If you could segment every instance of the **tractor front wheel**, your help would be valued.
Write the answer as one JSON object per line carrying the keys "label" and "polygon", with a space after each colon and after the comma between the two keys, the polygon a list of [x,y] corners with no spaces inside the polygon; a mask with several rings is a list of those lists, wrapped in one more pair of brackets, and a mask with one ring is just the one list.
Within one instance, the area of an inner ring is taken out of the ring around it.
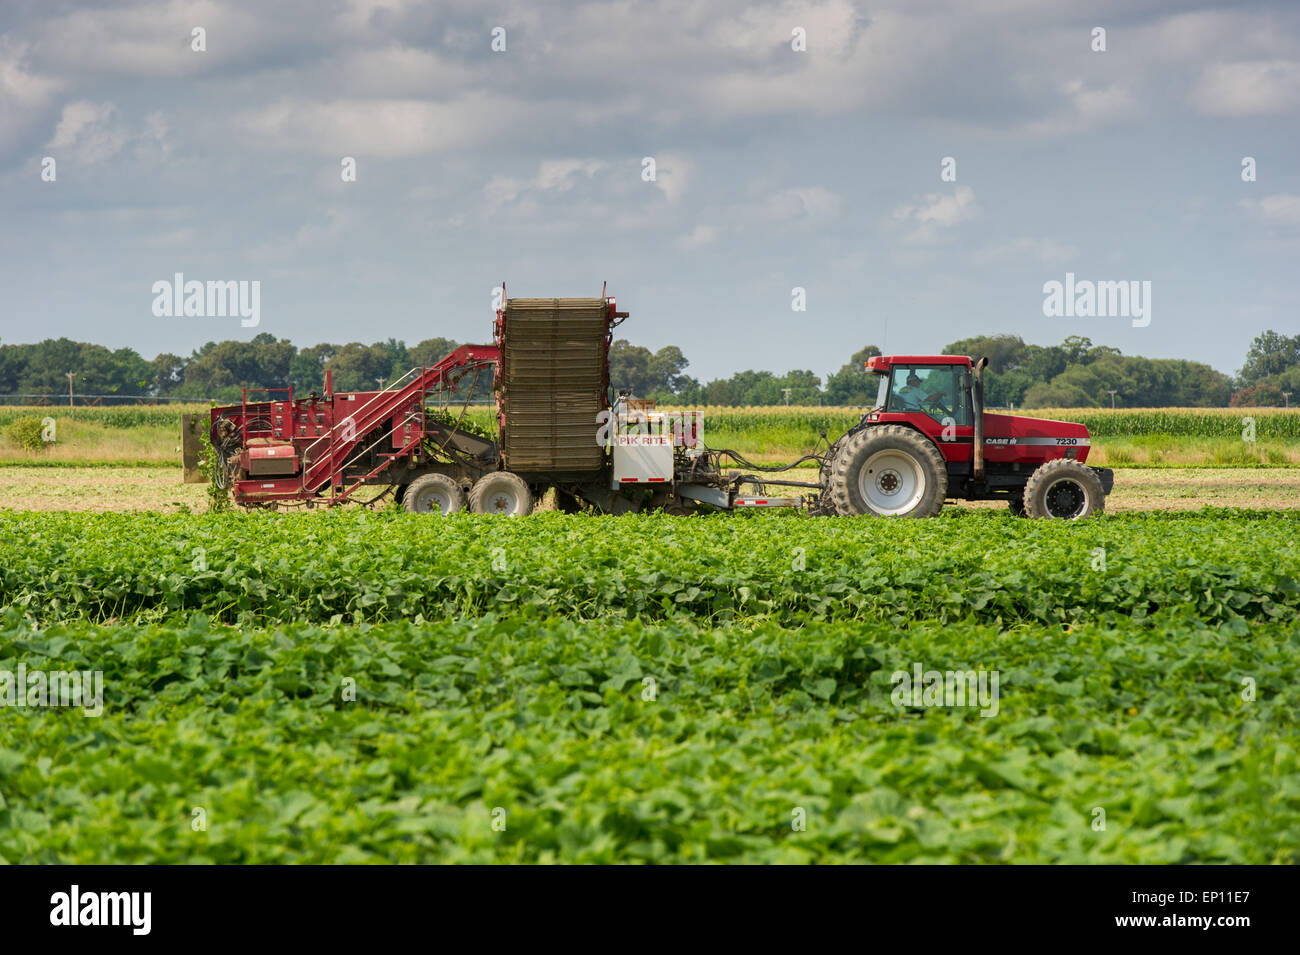
{"label": "tractor front wheel", "polygon": [[828,483],[829,496],[839,516],[878,516],[927,517],[937,515],[942,507],[947,491],[947,469],[943,458],[932,441],[913,429],[896,425],[880,425],[867,428],[853,435],[836,451]]}
{"label": "tractor front wheel", "polygon": [[1074,520],[1102,513],[1104,509],[1105,496],[1100,479],[1092,469],[1073,459],[1059,459],[1045,463],[1032,473],[1024,488],[1024,504],[1027,515],[1032,518],[1049,518]]}
{"label": "tractor front wheel", "polygon": [[469,503],[471,511],[478,514],[492,514],[506,516],[526,516],[533,510],[533,495],[527,484],[515,474],[505,471],[496,471],[484,475],[477,480],[471,489]]}

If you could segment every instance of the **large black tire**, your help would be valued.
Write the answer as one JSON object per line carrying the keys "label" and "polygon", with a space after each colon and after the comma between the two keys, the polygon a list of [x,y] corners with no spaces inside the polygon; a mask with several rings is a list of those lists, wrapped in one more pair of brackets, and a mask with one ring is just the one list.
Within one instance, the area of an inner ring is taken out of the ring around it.
{"label": "large black tire", "polygon": [[946,465],[942,456],[932,441],[913,429],[896,425],[879,425],[866,428],[853,435],[838,449],[831,466],[828,489],[836,514],[843,516],[877,516],[930,517],[938,514],[943,505],[948,485]]}
{"label": "large black tire", "polygon": [[650,513],[657,512],[672,516],[694,516],[702,512],[699,503],[693,500],[680,497],[665,490],[656,490],[652,495],[645,510]]}
{"label": "large black tire", "polygon": [[556,509],[562,513],[571,514],[583,513],[585,502],[578,496],[561,488],[556,488],[555,493]]}
{"label": "large black tire", "polygon": [[533,504],[533,495],[527,484],[515,474],[505,471],[497,471],[486,474],[478,479],[470,490],[469,501],[470,511],[479,514],[492,514],[506,516],[525,516],[532,512]]}
{"label": "large black tire", "polygon": [[1104,509],[1105,497],[1099,476],[1089,467],[1073,459],[1058,459],[1044,464],[1034,471],[1025,486],[1024,503],[1027,516],[1034,518],[1079,519],[1102,513]]}
{"label": "large black tire", "polygon": [[819,481],[821,492],[818,500],[812,508],[811,513],[818,516],[834,516],[836,512],[834,503],[830,497],[830,480],[833,469],[834,463],[841,449],[852,439],[853,435],[845,434],[831,444],[823,458],[819,470]]}
{"label": "large black tire", "polygon": [[444,515],[462,511],[466,505],[466,497],[460,486],[449,476],[435,473],[420,476],[406,486],[401,497],[401,503],[405,510],[414,513],[431,513],[436,511]]}

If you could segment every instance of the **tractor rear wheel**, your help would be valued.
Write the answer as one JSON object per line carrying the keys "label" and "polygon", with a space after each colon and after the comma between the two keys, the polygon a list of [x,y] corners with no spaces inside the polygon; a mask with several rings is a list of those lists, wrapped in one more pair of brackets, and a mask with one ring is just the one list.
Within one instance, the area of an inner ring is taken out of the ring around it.
{"label": "tractor rear wheel", "polygon": [[894,425],[880,425],[867,428],[855,434],[839,447],[833,461],[828,484],[829,496],[839,516],[878,516],[929,517],[940,513],[947,491],[947,472],[944,459],[932,441],[911,428]]}
{"label": "tractor rear wheel", "polygon": [[466,497],[460,486],[450,477],[442,474],[435,473],[420,476],[406,486],[401,497],[402,506],[410,513],[428,513],[436,511],[444,515],[459,512],[466,507]]}
{"label": "tractor rear wheel", "polygon": [[1075,460],[1061,458],[1045,463],[1033,472],[1025,486],[1024,503],[1027,516],[1034,518],[1079,519],[1104,512],[1105,497],[1100,479],[1092,469]]}
{"label": "tractor rear wheel", "polygon": [[479,514],[491,514],[507,516],[526,516],[533,510],[533,495],[527,484],[519,476],[507,471],[496,471],[484,475],[475,482],[469,496],[469,505],[472,512]]}

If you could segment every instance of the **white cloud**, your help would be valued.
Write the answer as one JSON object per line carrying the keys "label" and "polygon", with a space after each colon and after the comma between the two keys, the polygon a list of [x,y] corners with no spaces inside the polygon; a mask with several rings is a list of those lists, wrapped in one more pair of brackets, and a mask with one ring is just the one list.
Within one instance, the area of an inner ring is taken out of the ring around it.
{"label": "white cloud", "polygon": [[28,47],[14,42],[4,36],[0,41],[0,149],[10,147],[24,130],[36,123],[61,85],[56,80],[30,72],[26,63]]}
{"label": "white cloud", "polygon": [[138,131],[132,129],[112,102],[95,103],[87,100],[78,100],[64,105],[53,135],[46,146],[57,158],[69,156],[81,164],[88,165],[106,161],[118,155],[129,144],[134,144],[134,160],[144,163],[153,163],[167,159],[171,153],[168,124],[161,112],[153,112],[145,117]]}
{"label": "white cloud", "polygon": [[[852,4],[840,0],[823,3],[786,4],[778,14],[770,9],[748,13],[730,24],[724,22],[708,33],[731,38],[730,46],[745,55],[719,56],[717,66],[697,78],[694,93],[711,112],[732,117],[762,115],[791,111],[837,114],[869,104],[888,109],[900,89],[928,81],[919,63],[942,55],[950,29],[942,17],[929,19],[888,10],[873,10],[869,24]],[[791,50],[791,29],[797,25],[807,30],[807,52]]]}
{"label": "white cloud", "polygon": [[711,226],[703,225],[697,225],[690,234],[682,237],[678,240],[678,245],[682,248],[688,250],[698,249],[715,241],[717,237],[717,230]]}
{"label": "white cloud", "polygon": [[600,160],[571,158],[558,160],[547,160],[540,163],[537,174],[529,179],[500,176],[495,177],[486,184],[484,192],[490,203],[495,206],[513,202],[530,193],[543,192],[563,193],[572,190],[582,177],[589,180],[606,167],[606,163]]}
{"label": "white cloud", "polygon": [[525,105],[484,94],[476,94],[448,103],[414,99],[347,99],[321,103],[286,100],[238,115],[236,125],[253,145],[282,151],[303,151],[325,156],[367,156],[388,159],[439,154],[495,140],[512,120],[520,118]]}
{"label": "white cloud", "polygon": [[330,62],[330,70],[340,85],[356,96],[373,96],[391,98],[426,98],[431,91],[439,91],[444,97],[449,92],[467,88],[477,77],[468,67],[449,62],[430,51],[399,44],[380,46],[351,51]]}
{"label": "white cloud", "polygon": [[1290,194],[1274,194],[1258,199],[1242,199],[1238,204],[1249,213],[1270,225],[1289,226],[1300,225],[1300,195]]}
{"label": "white cloud", "polygon": [[142,131],[137,138],[136,153],[138,158],[144,161],[155,160],[165,160],[169,158],[172,148],[169,138],[169,127],[162,113],[154,111],[145,117]]}
{"label": "white cloud", "polygon": [[655,160],[656,178],[653,185],[664,193],[670,203],[678,203],[687,190],[694,171],[694,163],[683,155],[673,152],[661,152],[654,155]]}
{"label": "white cloud", "polygon": [[[271,47],[293,29],[286,23],[278,23],[274,17],[258,17],[255,13],[211,0],[171,0],[105,9],[80,9],[46,22],[42,50],[48,58],[70,72],[133,76],[179,76],[197,73]],[[202,27],[206,32],[206,52],[192,50],[192,29]]]}
{"label": "white cloud", "polygon": [[777,9],[756,5],[748,6],[735,16],[716,18],[707,28],[707,35],[719,48],[734,50],[750,55],[792,52],[792,31],[796,26],[804,29],[809,53],[840,56],[850,52],[860,17],[853,3],[848,0],[825,0],[818,2],[783,2]]}
{"label": "white cloud", "polygon": [[1118,84],[1112,84],[1096,89],[1088,89],[1082,81],[1078,79],[1065,83],[1064,90],[1080,119],[1088,123],[1108,121],[1121,117],[1130,111],[1134,104],[1133,97],[1126,88]]}
{"label": "white cloud", "polygon": [[59,86],[55,80],[29,72],[26,65],[28,47],[4,37],[0,39],[0,101],[11,107],[23,108],[42,105],[51,97]]}
{"label": "white cloud", "polygon": [[92,164],[109,159],[119,153],[129,137],[120,121],[116,107],[111,102],[97,103],[82,100],[65,104],[53,137],[47,144],[48,149],[70,153],[83,164]]}
{"label": "white cloud", "polygon": [[[1060,98],[1060,104],[1043,118],[1025,124],[1024,129],[1032,135],[1041,136],[1067,135],[1087,130],[1096,126],[1121,120],[1133,114],[1135,107],[1134,98],[1125,86],[1115,82],[1104,87],[1090,88],[1081,80],[1076,78],[1061,82],[1056,88]],[[1037,77],[1021,77],[1021,83],[1030,86],[1037,82]]]}
{"label": "white cloud", "polygon": [[537,187],[544,190],[564,192],[573,188],[577,176],[584,175],[589,179],[604,168],[606,164],[602,161],[590,159],[544,160],[540,165],[536,180]]}
{"label": "white cloud", "polygon": [[913,227],[904,237],[905,242],[913,244],[929,244],[943,240],[943,231],[976,217],[980,211],[973,190],[970,186],[957,185],[952,195],[933,193],[923,196],[919,203],[899,205],[893,213],[893,220]]}
{"label": "white cloud", "polygon": [[1300,105],[1300,63],[1294,60],[1275,59],[1212,64],[1203,72],[1192,94],[1194,104],[1204,113],[1214,116],[1245,116],[1278,114],[1290,111]]}
{"label": "white cloud", "polygon": [[769,221],[790,221],[803,219],[818,221],[829,219],[838,213],[841,198],[821,185],[785,189],[772,195],[755,210],[757,217]]}

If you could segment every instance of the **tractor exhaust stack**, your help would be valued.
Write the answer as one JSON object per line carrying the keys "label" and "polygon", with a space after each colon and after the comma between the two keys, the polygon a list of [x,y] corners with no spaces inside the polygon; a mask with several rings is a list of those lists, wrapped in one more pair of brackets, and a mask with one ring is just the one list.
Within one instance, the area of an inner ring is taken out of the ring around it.
{"label": "tractor exhaust stack", "polygon": [[988,361],[987,357],[981,357],[974,366],[972,411],[973,415],[973,458],[972,479],[977,482],[983,481],[985,476],[984,445],[984,391],[983,374]]}

